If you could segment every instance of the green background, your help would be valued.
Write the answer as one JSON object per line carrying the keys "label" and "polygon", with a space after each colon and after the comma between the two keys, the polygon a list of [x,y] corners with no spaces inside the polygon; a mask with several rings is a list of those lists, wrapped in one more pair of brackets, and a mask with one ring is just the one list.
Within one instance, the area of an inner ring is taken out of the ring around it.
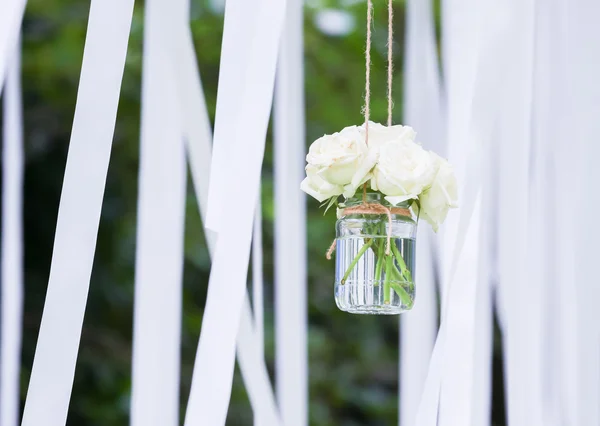
{"label": "green background", "polygon": [[[70,408],[68,424],[74,426],[127,425],[131,379],[131,354],[139,142],[140,96],[143,23],[143,2],[137,2],[134,16],[92,278]],[[23,81],[25,116],[26,166],[25,186],[25,251],[26,283],[21,398],[25,398],[46,290],[59,200],[74,109],[90,0],[29,0],[23,27]],[[324,215],[317,202],[308,198],[308,260],[310,425],[397,425],[398,406],[398,317],[353,316],[338,311],[333,300],[333,266],[323,256],[334,235],[334,212]],[[312,0],[305,6],[305,53],[307,144],[320,136],[360,122],[364,90],[364,31],[366,8],[364,1]],[[206,294],[210,264],[194,195],[188,179],[182,328],[181,411],[185,409]],[[222,33],[223,15],[205,0],[192,1],[192,26],[209,112],[214,119]],[[262,177],[266,327],[266,362],[274,380],[273,285],[273,186],[272,145],[269,131]],[[373,48],[372,119],[384,123],[386,116],[385,60],[387,31],[385,1],[375,0]],[[395,123],[402,122],[402,67],[405,3],[395,0]],[[333,36],[323,33],[315,23],[316,16],[323,8],[337,8],[354,19],[354,28],[345,35]],[[227,425],[252,425],[252,413],[237,366]],[[504,424],[499,333],[496,333],[496,354],[494,362],[494,425]],[[439,23],[439,4],[435,9]]]}

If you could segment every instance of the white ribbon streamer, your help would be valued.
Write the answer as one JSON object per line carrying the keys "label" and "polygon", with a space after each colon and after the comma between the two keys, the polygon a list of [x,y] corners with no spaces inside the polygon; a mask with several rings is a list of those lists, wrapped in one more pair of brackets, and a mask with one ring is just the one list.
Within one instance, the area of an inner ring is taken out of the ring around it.
{"label": "white ribbon streamer", "polygon": [[[250,319],[250,324],[254,323],[256,343],[260,350],[260,359],[264,361],[264,289],[263,266],[262,222],[262,207],[261,198],[259,194],[254,220],[252,243],[252,295],[254,319]],[[264,424],[264,420],[260,418],[255,413],[254,422],[255,426],[260,426]],[[242,334],[241,327],[238,336],[238,342]],[[240,327],[245,325],[243,318]]]}
{"label": "white ribbon streamer", "polygon": [[[426,377],[437,330],[438,317],[436,291],[436,274],[440,269],[436,249],[438,241],[427,224],[421,224],[418,230],[416,263],[416,279],[418,294],[415,306],[409,315],[400,316],[400,382],[399,403],[400,408],[399,425],[404,426],[413,426],[415,421],[418,408]],[[404,95],[405,123],[419,130],[419,139],[425,147],[439,153],[445,152],[445,121],[435,34],[431,1],[412,0],[407,3],[407,20]]]}
{"label": "white ribbon streamer", "polygon": [[473,405],[474,354],[476,307],[475,303],[477,293],[480,246],[481,202],[479,197],[468,229],[464,237],[465,241],[461,257],[456,266],[456,270],[448,297],[448,304],[446,308],[446,316],[447,326],[444,359],[444,366],[440,394],[440,404],[439,425],[444,426],[458,424],[470,425],[472,421]]}
{"label": "white ribbon streamer", "polygon": [[[577,425],[583,422],[579,405],[582,398],[579,393],[578,364],[578,353],[580,349],[578,345],[578,313],[579,308],[576,275],[576,244],[575,237],[576,221],[572,220],[574,209],[565,209],[563,197],[556,196],[551,208],[555,210],[554,221],[554,230],[557,243],[554,247],[553,259],[555,260],[556,284],[556,300],[554,304],[558,309],[551,314],[555,321],[556,333],[548,337],[554,342],[554,350],[557,357],[555,371],[558,388],[554,407],[558,412],[556,417],[561,425]],[[549,75],[547,84],[551,86],[551,95],[546,112],[550,120],[555,117],[565,117],[565,120],[554,120],[548,134],[555,177],[556,193],[561,194],[568,189],[575,170],[579,170],[577,163],[578,152],[572,145],[571,123],[567,121],[571,109],[578,103],[568,102],[571,98],[569,84],[569,68],[575,65],[569,63],[569,48],[570,40],[566,37],[569,20],[568,11],[570,0],[552,0],[548,6],[552,8],[548,24],[551,29],[548,41],[551,50],[552,63],[548,70]],[[537,127],[544,125],[542,120]]]}
{"label": "white ribbon streamer", "polygon": [[254,318],[254,323],[256,343],[261,349],[263,353],[260,359],[264,359],[264,287],[263,264],[262,222],[262,206],[260,195],[257,203],[254,221],[252,245],[252,294]]}
{"label": "white ribbon streamer", "polygon": [[600,298],[600,286],[598,280],[597,242],[600,238],[595,212],[600,208],[600,194],[596,187],[600,179],[600,169],[597,165],[600,150],[596,141],[600,130],[598,116],[600,109],[600,89],[595,81],[600,71],[599,55],[600,29],[594,19],[600,12],[600,4],[592,0],[575,0],[566,3],[567,73],[568,77],[565,115],[570,145],[565,139],[561,151],[572,150],[573,154],[560,161],[561,177],[566,177],[567,165],[565,160],[575,160],[571,165],[571,180],[575,171],[578,180],[573,190],[571,220],[575,221],[574,237],[575,259],[573,280],[577,303],[575,313],[576,328],[570,332],[575,334],[575,384],[576,404],[574,412],[576,425],[591,425],[600,424],[600,342],[600,312],[596,303]]}
{"label": "white ribbon streamer", "polygon": [[23,426],[64,426],[66,420],[90,279],[106,178],[133,9],[133,0],[92,0],[76,108],[61,197],[48,288],[22,423]]}
{"label": "white ribbon streamer", "polygon": [[[563,383],[562,370],[574,376],[573,366],[561,362],[563,351],[576,352],[576,345],[571,342],[572,331],[575,327],[572,320],[566,319],[575,317],[571,311],[576,305],[573,275],[561,279],[561,269],[569,263],[568,258],[572,256],[573,221],[557,221],[562,212],[560,189],[564,185],[560,171],[573,172],[571,164],[566,170],[562,167],[565,157],[553,157],[564,138],[569,139],[563,123],[557,122],[556,117],[564,115],[566,102],[564,102],[566,49],[564,40],[566,19],[562,0],[550,0],[545,2],[536,2],[535,11],[535,62],[533,80],[533,124],[531,154],[531,205],[529,226],[532,232],[530,239],[530,279],[527,285],[537,291],[537,303],[530,307],[529,322],[538,322],[539,337],[533,338],[538,347],[522,349],[533,351],[537,355],[541,378],[542,400],[541,414],[544,426],[557,426],[567,424],[577,424],[572,416],[568,422],[566,409],[574,395],[563,394]],[[562,323],[574,327],[568,330],[562,330]],[[563,228],[569,229],[568,235],[562,235]]]}
{"label": "white ribbon streamer", "polygon": [[254,39],[253,35],[257,25],[272,26],[268,23],[258,21],[258,11],[261,0],[253,2],[246,0],[226,0],[224,25],[215,120],[213,151],[211,166],[211,174],[208,198],[208,209],[205,227],[215,232],[219,232],[222,221],[223,212],[230,202],[229,194],[225,193],[230,172],[230,157],[238,151],[237,144],[245,144],[244,139],[236,141],[236,122],[244,119],[240,115],[241,107],[239,100],[240,94],[245,91],[243,76],[250,72],[251,63],[261,56],[253,57],[251,51]]}
{"label": "white ribbon streamer", "polygon": [[187,24],[187,1],[149,0],[145,4],[145,11],[140,160],[134,315],[131,421],[132,426],[174,426],[179,424],[179,399],[182,280],[186,185],[186,169],[182,129],[174,75],[168,62],[170,43],[174,35],[173,28]]}
{"label": "white ribbon streamer", "polygon": [[[173,37],[173,45],[169,47],[174,56],[170,63],[176,83],[178,96],[181,103],[182,124],[186,149],[186,155],[188,160],[195,193],[203,223],[208,211],[208,196],[212,149],[212,130],[199,72],[193,40],[188,22],[173,29],[176,33]],[[205,228],[206,240],[210,252],[214,252],[216,238],[216,234]]]}
{"label": "white ribbon streamer", "polygon": [[[443,50],[446,105],[447,157],[452,160],[459,184],[465,182],[466,164],[469,147],[467,140],[469,136],[469,131],[477,65],[477,34],[479,27],[477,23],[481,18],[479,1],[471,0],[443,0],[442,26],[443,31],[442,44]],[[458,222],[463,208],[462,203],[458,210],[451,210],[442,230],[443,239],[442,262],[442,278],[447,277],[452,259],[454,246],[457,238]],[[443,294],[449,283],[443,280],[442,287]]]}
{"label": "white ribbon streamer", "polygon": [[[448,124],[447,128],[448,146],[448,155],[454,163],[458,181],[475,186],[466,171],[465,162],[476,163],[477,159],[471,159],[463,152],[455,155],[456,147],[461,147],[468,134],[472,96],[471,86],[474,82],[475,56],[466,54],[468,52],[474,53],[476,49],[466,49],[460,44],[466,40],[474,40],[472,27],[466,24],[476,21],[477,11],[469,1],[445,0],[443,10],[443,23],[444,37],[442,38],[445,63],[445,78],[446,82]],[[455,262],[458,254],[456,248],[462,244],[457,237],[464,234],[459,233],[459,220],[465,222],[462,217],[468,217],[471,212],[465,204],[465,195],[473,196],[472,191],[461,190],[461,208],[456,212],[450,212],[444,228],[444,261],[441,268],[442,286],[442,317],[438,334],[431,358],[429,370],[415,421],[416,426],[437,426],[441,383],[443,373],[447,323],[445,316],[451,281],[447,278],[452,267],[451,259]],[[458,69],[459,63],[464,68]]]}
{"label": "white ribbon streamer", "polygon": [[[449,253],[451,259],[444,275],[446,283],[442,307],[442,318],[439,332],[433,352],[425,387],[417,415],[416,426],[430,426],[437,425],[440,399],[440,388],[452,373],[447,370],[453,365],[446,361],[447,348],[452,349],[452,341],[461,330],[471,334],[471,339],[464,341],[472,347],[468,359],[456,361],[456,356],[452,356],[453,362],[461,362],[457,367],[463,371],[469,371],[468,363],[472,362],[474,349],[472,339],[474,331],[476,284],[476,278],[471,277],[463,281],[458,277],[471,273],[474,265],[469,265],[468,259],[472,259],[474,251],[473,241],[478,242],[477,236],[481,201],[482,154],[490,146],[496,107],[488,102],[496,87],[499,71],[493,54],[497,45],[503,38],[503,26],[506,22],[501,14],[490,20],[496,11],[489,6],[480,17],[486,24],[478,39],[475,74],[473,94],[465,132],[467,139],[466,161],[462,175],[464,184],[461,194],[461,206],[454,239],[450,238],[446,244],[453,248]],[[473,376],[471,371],[461,384],[460,394],[467,396],[457,408],[456,412],[460,417],[456,424],[472,415],[472,404]],[[449,137],[452,138],[452,118],[449,120]],[[452,154],[452,141],[450,141],[450,153]],[[467,301],[461,303],[463,296]],[[447,387],[453,383],[448,380]],[[449,113],[453,110],[449,105]]]}
{"label": "white ribbon streamer", "polygon": [[304,175],[305,138],[303,56],[303,0],[289,0],[279,54],[275,98],[274,133],[275,200],[275,319],[276,355],[276,390],[283,424],[287,426],[308,426],[308,372],[307,335],[306,218],[305,195],[297,188]]}
{"label": "white ribbon streamer", "polygon": [[[285,12],[285,1],[263,0],[256,7],[257,19],[251,32],[242,36],[252,39],[252,46],[247,54],[253,58],[248,67],[247,73],[237,77],[243,82],[238,114],[227,124],[235,129],[235,140],[240,141],[228,159],[228,169],[237,171],[227,177],[222,196],[229,197],[235,194],[235,208],[227,208],[222,213],[222,223],[227,224],[219,233],[209,284],[208,293],[185,422],[186,426],[205,424],[220,425],[225,423],[232,383],[236,337],[240,322],[248,266],[252,229],[252,224],[258,192],[261,165],[264,152],[264,145],[270,112],[277,54]],[[244,191],[239,191],[239,182],[244,182]],[[223,63],[222,67],[229,67],[236,64]]]}
{"label": "white ribbon streamer", "polygon": [[[171,63],[176,80],[183,116],[183,127],[186,138],[186,148],[195,193],[203,223],[206,223],[208,188],[210,173],[211,143],[212,133],[197,64],[193,42],[189,26],[176,27],[177,33],[172,50],[176,56]],[[240,368],[255,416],[261,419],[261,425],[279,425],[278,414],[273,392],[264,360],[264,352],[257,320],[246,321],[245,318],[253,318],[248,295],[242,309],[242,318],[237,338],[237,354]],[[212,258],[216,244],[216,234],[205,227],[206,241]],[[202,379],[194,376],[193,381]],[[252,321],[256,322],[256,327],[252,326]]]}
{"label": "white ribbon streamer", "polygon": [[0,4],[0,95],[2,91],[9,64],[13,61],[14,50],[18,42],[20,29],[26,4],[26,0],[3,0]]}
{"label": "white ribbon streamer", "polygon": [[[482,201],[490,199],[479,196],[468,228],[461,232],[455,215],[446,224],[447,248],[452,248],[458,239],[464,240],[461,256],[456,258],[452,250],[448,250],[445,258],[453,263],[446,263],[446,272],[454,270],[454,274],[445,284],[448,294],[447,305],[443,306],[447,323],[444,363],[440,393],[440,408],[438,424],[445,426],[459,424],[463,425],[486,424],[484,416],[483,423],[476,423],[475,413],[491,406],[491,346],[492,342],[491,299],[487,262],[490,253],[489,242],[482,234],[483,212],[489,210]],[[446,59],[448,68],[449,150],[450,161],[459,167],[458,178],[480,181],[484,193],[491,189],[483,184],[490,169],[486,161],[486,167],[480,167],[477,174],[469,174],[468,161],[482,162],[489,158],[490,130],[483,130],[478,116],[472,111],[475,93],[474,89],[487,90],[480,79],[479,86],[473,84],[477,61],[477,21],[486,15],[479,13],[479,4],[469,1],[448,1],[445,6],[445,34],[448,38]],[[480,156],[468,156],[469,146],[478,147]],[[493,112],[493,108],[485,105],[482,113],[489,114]],[[461,195],[466,200],[470,195],[465,190]],[[461,204],[461,209],[468,208]]]}
{"label": "white ribbon streamer", "polygon": [[0,376],[0,426],[17,426],[19,422],[20,402],[19,381],[20,377],[22,332],[23,288],[23,174],[24,165],[21,78],[21,54],[20,43],[17,43],[7,75],[3,99],[3,124],[2,183],[2,212],[1,293]]}
{"label": "white ribbon streamer", "polygon": [[418,230],[417,245],[417,264],[415,278],[418,288],[418,301],[410,314],[400,318],[400,391],[399,398],[400,410],[399,425],[404,426],[410,426],[414,425],[428,369],[437,330],[437,324],[438,316],[435,280],[434,253],[431,238],[431,231],[421,225]]}
{"label": "white ribbon streamer", "polygon": [[251,313],[251,309],[248,297],[243,301],[242,314],[240,320],[240,325],[237,338],[237,357],[240,369],[255,417],[255,424],[262,426],[277,426],[282,424],[277,408],[275,398],[268,377],[268,372],[264,360],[264,353],[263,348],[259,346],[253,328],[254,322]]}
{"label": "white ribbon streamer", "polygon": [[[512,425],[543,426],[542,382],[539,350],[541,345],[540,307],[539,292],[530,267],[528,253],[535,250],[531,232],[536,223],[529,223],[530,214],[535,214],[535,194],[529,190],[530,176],[530,142],[532,134],[532,110],[535,21],[534,14],[534,0],[513,0],[502,3],[501,10],[505,17],[507,24],[502,45],[497,54],[498,61],[511,64],[503,74],[501,88],[494,96],[501,108],[497,130],[500,169],[499,190],[499,300],[505,317],[503,321],[503,335],[508,422]],[[516,206],[520,214],[515,214]]]}
{"label": "white ribbon streamer", "polygon": [[492,246],[495,242],[493,229],[495,229],[493,202],[495,194],[491,186],[493,177],[491,173],[496,169],[492,164],[488,149],[486,163],[490,166],[483,177],[482,204],[479,245],[479,265],[477,269],[475,304],[475,320],[473,340],[473,365],[471,369],[472,381],[471,394],[466,396],[472,399],[471,412],[471,425],[476,426],[489,426],[491,422],[492,394],[492,377],[494,330],[493,323],[493,302],[492,298],[494,262]]}

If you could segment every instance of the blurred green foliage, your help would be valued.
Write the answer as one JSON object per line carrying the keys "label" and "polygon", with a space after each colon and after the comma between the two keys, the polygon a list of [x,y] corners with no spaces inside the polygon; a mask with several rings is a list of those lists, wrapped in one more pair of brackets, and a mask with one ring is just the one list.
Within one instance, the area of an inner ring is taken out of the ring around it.
{"label": "blurred green foliage", "polygon": [[[71,426],[127,425],[128,421],[131,369],[131,353],[137,190],[141,68],[143,24],[143,4],[138,2],[135,10],[93,272],[68,421]],[[23,30],[23,73],[26,149],[25,214],[26,300],[21,398],[25,398],[47,284],[57,212],[76,97],[90,0],[29,0]],[[334,214],[323,215],[314,199],[308,202],[310,425],[392,425],[397,423],[398,355],[398,319],[347,315],[337,310],[332,297],[333,267],[322,256],[334,236]],[[348,0],[312,0],[305,7],[305,50],[307,142],[351,124],[360,124],[364,90],[364,2]],[[206,294],[210,264],[191,182],[188,186],[182,331],[181,409],[185,409]],[[192,6],[192,26],[202,78],[210,113],[215,109],[223,18],[214,1],[194,0]],[[272,146],[268,139],[263,170],[264,264],[266,283],[266,360],[273,379],[274,363],[273,300],[273,193]],[[375,1],[372,96],[372,119],[383,122],[386,114],[385,86],[386,18],[383,2]],[[404,1],[395,1],[395,122],[401,122]],[[228,425],[252,425],[252,414],[242,381],[236,370],[228,420]],[[351,20],[351,28],[343,35],[328,35],[316,24],[318,14],[325,8],[335,8]],[[493,416],[503,422],[501,410]]]}

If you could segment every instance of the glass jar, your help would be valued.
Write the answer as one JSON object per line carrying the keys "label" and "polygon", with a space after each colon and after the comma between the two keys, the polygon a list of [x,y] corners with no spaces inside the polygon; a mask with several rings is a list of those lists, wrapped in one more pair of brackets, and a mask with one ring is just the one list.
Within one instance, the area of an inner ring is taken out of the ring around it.
{"label": "glass jar", "polygon": [[[348,212],[344,210],[352,207],[360,209],[363,202],[362,196],[350,199],[338,209],[338,220],[336,224],[336,259],[335,298],[338,308],[349,313],[390,315],[399,314],[413,308],[415,294],[414,273],[417,220],[407,204],[392,206],[381,198],[380,194],[367,194],[367,204],[380,204],[391,210],[391,227],[388,215],[359,212]],[[388,231],[391,237],[389,252],[387,243]]]}

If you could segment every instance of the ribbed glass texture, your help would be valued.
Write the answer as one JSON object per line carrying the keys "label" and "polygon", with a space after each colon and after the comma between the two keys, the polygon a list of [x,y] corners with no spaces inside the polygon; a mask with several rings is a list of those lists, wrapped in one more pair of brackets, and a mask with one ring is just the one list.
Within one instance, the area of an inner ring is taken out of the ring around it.
{"label": "ribbed glass texture", "polygon": [[[353,213],[342,216],[336,223],[336,264],[335,297],[337,306],[344,311],[357,314],[375,314],[388,315],[399,314],[412,308],[415,297],[415,287],[414,278],[416,221],[412,214],[407,215],[404,206],[398,206],[392,215],[391,228],[388,215]],[[346,208],[362,204],[362,199],[353,199],[346,203]],[[368,203],[380,202],[376,194],[369,194]],[[391,243],[388,254],[387,237],[391,232]],[[404,209],[405,214],[397,214],[400,208]]]}

